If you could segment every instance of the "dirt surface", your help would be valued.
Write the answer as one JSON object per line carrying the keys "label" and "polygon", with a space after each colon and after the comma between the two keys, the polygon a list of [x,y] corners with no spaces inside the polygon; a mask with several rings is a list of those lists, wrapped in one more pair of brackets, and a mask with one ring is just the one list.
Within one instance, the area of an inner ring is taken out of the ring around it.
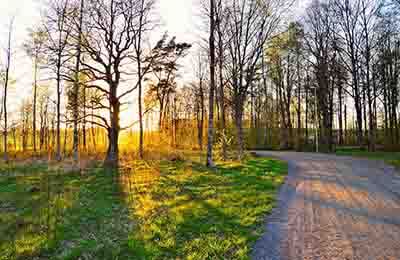
{"label": "dirt surface", "polygon": [[273,157],[288,161],[289,165],[289,175],[280,192],[276,208],[266,221],[266,233],[256,244],[253,250],[252,258],[267,260],[300,260],[304,259],[327,260],[348,260],[352,259],[369,260],[400,260],[400,175],[393,167],[385,165],[383,162],[330,155],[286,152],[257,152],[258,155]]}

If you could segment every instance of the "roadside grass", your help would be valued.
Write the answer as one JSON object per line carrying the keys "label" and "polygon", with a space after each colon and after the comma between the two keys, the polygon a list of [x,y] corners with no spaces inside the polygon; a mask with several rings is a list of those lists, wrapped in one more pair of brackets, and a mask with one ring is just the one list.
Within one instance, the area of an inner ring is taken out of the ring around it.
{"label": "roadside grass", "polygon": [[369,151],[357,148],[351,148],[341,147],[336,150],[336,155],[349,156],[360,157],[377,160],[382,160],[398,168],[400,168],[400,152],[383,152],[385,151],[369,152]]}
{"label": "roadside grass", "polygon": [[194,161],[132,161],[119,171],[107,171],[101,168],[90,169],[84,174],[58,172],[49,170],[43,166],[4,168],[0,165],[0,233],[5,234],[0,236],[0,259],[191,259],[249,259],[249,254],[253,244],[262,233],[265,216],[274,206],[276,194],[287,173],[287,167],[285,163],[275,160],[263,158],[250,158],[244,162],[219,163],[216,168],[211,170]]}

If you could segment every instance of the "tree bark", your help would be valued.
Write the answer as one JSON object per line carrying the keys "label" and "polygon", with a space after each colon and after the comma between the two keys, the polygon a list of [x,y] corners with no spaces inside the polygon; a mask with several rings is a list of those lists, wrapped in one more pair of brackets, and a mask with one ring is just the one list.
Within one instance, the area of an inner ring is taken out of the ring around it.
{"label": "tree bark", "polygon": [[223,35],[221,26],[222,20],[222,0],[219,1],[217,30],[218,34],[219,66],[219,82],[220,84],[219,89],[220,111],[220,125],[222,132],[223,137],[222,138],[222,160],[226,161],[227,157],[227,145],[226,138],[227,132],[225,128],[226,128],[225,98],[223,76],[223,65],[224,59],[223,42],[223,38],[222,40]]}
{"label": "tree bark", "polygon": [[8,38],[8,43],[6,53],[7,51],[7,59],[5,75],[4,90],[3,104],[4,114],[4,141],[3,139],[4,145],[4,159],[7,163],[9,159],[8,150],[8,118],[7,103],[7,99],[9,83],[9,77],[11,65],[11,57],[12,53],[11,46],[13,22],[13,19],[10,23],[9,27]]}
{"label": "tree bark", "polygon": [[35,154],[37,152],[36,137],[37,128],[36,127],[36,123],[37,105],[37,82],[38,64],[38,55],[36,52],[34,60],[34,80],[33,99],[33,122],[32,120],[33,126],[33,148]]}
{"label": "tree bark", "polygon": [[207,155],[207,163],[206,163],[208,167],[214,167],[213,156],[214,134],[214,105],[215,83],[215,0],[210,0],[210,35],[209,39],[210,69],[210,82],[209,105],[208,132]]}
{"label": "tree bark", "polygon": [[[73,121],[73,157],[75,162],[77,163],[79,159],[79,134],[78,130],[79,106],[79,102],[80,78],[79,80],[80,72],[81,55],[82,35],[83,14],[84,6],[84,0],[81,0],[80,5],[80,12],[78,32],[78,38],[77,51],[75,69],[75,78],[73,94]],[[85,101],[83,106],[86,106]],[[83,134],[85,137],[85,130]]]}
{"label": "tree bark", "polygon": [[104,165],[110,168],[117,168],[119,164],[119,148],[118,144],[120,129],[119,117],[120,115],[120,104],[116,97],[116,87],[112,87],[111,95],[110,100],[110,107],[112,108],[110,112],[111,126],[107,129],[108,133],[108,146],[107,153]]}
{"label": "tree bark", "polygon": [[[142,62],[141,58],[142,47],[141,43],[142,39],[143,21],[144,16],[143,18],[144,12],[143,14],[144,4],[144,0],[141,0],[141,4],[140,8],[141,8],[140,14],[139,25],[138,36],[136,48],[137,61],[138,79],[139,80],[138,85],[138,102],[139,124],[139,158],[142,159],[144,158],[144,130],[143,117],[142,90],[143,86],[142,85],[142,76],[143,78],[142,71]],[[160,122],[161,122],[161,118],[160,117]]]}

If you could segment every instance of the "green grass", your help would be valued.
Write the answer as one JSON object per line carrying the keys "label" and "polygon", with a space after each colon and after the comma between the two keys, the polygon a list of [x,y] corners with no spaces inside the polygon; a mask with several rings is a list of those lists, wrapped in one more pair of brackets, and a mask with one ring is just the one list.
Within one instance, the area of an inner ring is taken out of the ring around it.
{"label": "green grass", "polygon": [[377,160],[382,160],[397,167],[400,167],[400,152],[387,152],[381,151],[373,152],[369,152],[366,150],[362,150],[358,148],[347,148],[343,147],[337,149],[336,152],[337,155],[348,156],[360,157],[372,159]]}
{"label": "green grass", "polygon": [[0,237],[0,259],[173,259],[248,259],[251,248],[258,237],[262,234],[264,217],[273,207],[279,186],[283,183],[287,169],[286,164],[279,161],[261,158],[247,160],[243,163],[224,163],[211,170],[195,162],[185,161],[154,161],[151,165],[141,162],[133,162],[118,172],[106,172],[102,169],[93,169],[83,176],[76,174],[62,174],[45,170],[42,166],[36,166],[30,171],[27,167],[4,170],[0,179],[0,231],[8,235]]}

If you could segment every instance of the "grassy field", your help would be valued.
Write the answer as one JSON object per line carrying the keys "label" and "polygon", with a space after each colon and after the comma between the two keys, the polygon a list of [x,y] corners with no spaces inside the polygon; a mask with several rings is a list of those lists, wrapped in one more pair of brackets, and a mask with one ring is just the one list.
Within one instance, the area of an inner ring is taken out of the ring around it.
{"label": "grassy field", "polygon": [[391,164],[397,167],[400,167],[400,152],[385,152],[381,151],[373,152],[368,152],[367,150],[363,150],[358,148],[349,148],[341,147],[336,150],[336,154],[338,155],[349,156],[362,157],[377,160],[383,160],[390,164]]}
{"label": "grassy field", "polygon": [[0,185],[0,233],[5,235],[0,235],[0,259],[165,259],[248,259],[253,243],[262,234],[264,217],[272,209],[279,186],[283,183],[287,170],[286,164],[275,160],[260,158],[250,158],[242,164],[233,162],[220,164],[213,171],[193,161],[154,161],[150,164],[142,162],[132,162],[127,164],[118,172],[108,172],[101,168],[93,168],[82,174],[68,174],[55,170],[48,170],[46,165],[8,167],[1,170]]}

